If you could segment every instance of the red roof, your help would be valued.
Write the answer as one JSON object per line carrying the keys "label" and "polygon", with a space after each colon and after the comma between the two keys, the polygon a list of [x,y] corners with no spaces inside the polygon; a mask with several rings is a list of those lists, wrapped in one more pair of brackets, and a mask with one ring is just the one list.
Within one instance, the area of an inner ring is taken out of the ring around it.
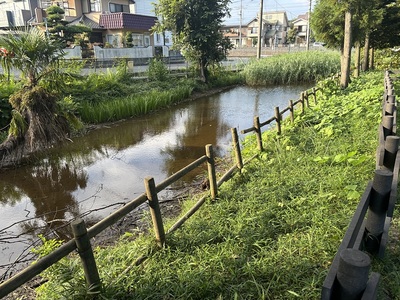
{"label": "red roof", "polygon": [[148,31],[152,27],[154,26],[157,20],[157,17],[140,15],[120,12],[122,13],[114,13],[104,14],[100,15],[99,24],[101,26],[105,29],[129,29],[144,30]]}

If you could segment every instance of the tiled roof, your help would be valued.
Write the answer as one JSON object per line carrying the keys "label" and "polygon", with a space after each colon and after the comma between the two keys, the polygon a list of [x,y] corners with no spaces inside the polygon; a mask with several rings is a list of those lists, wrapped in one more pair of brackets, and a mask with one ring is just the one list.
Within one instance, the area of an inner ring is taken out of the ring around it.
{"label": "tiled roof", "polygon": [[105,29],[127,29],[146,30],[150,30],[155,24],[157,20],[157,17],[140,15],[134,14],[124,13],[115,13],[103,14],[100,16],[100,20],[99,24]]}
{"label": "tiled roof", "polygon": [[67,25],[77,25],[81,24],[86,26],[92,29],[103,29],[98,23],[92,20],[84,15],[82,15],[82,16],[74,20]]}

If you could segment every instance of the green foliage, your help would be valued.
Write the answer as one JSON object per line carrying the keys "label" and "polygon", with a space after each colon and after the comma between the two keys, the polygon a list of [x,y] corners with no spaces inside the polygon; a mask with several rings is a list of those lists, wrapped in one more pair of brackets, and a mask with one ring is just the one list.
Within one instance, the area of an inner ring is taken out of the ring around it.
{"label": "green foliage", "polygon": [[55,84],[55,86],[60,85],[62,81],[59,75],[58,60],[64,55],[60,44],[54,41],[47,39],[45,33],[36,27],[30,27],[25,32],[11,33],[0,37],[0,46],[7,50],[8,55],[0,56],[0,62],[4,70],[9,74],[12,67],[20,71],[22,76],[27,82],[27,86],[35,86],[42,82],[51,82]]}
{"label": "green foliage", "polygon": [[386,48],[387,49],[375,50],[374,53],[374,67],[379,70],[395,70],[400,69],[400,51],[393,51],[392,49]]}
{"label": "green foliage", "polygon": [[151,81],[166,81],[168,78],[169,72],[167,67],[163,62],[162,60],[155,59],[151,59],[148,68],[148,79]]}
{"label": "green foliage", "polygon": [[10,123],[11,119],[11,114],[12,108],[9,102],[9,99],[10,95],[20,88],[19,84],[18,82],[14,80],[9,80],[11,81],[0,81],[0,131],[4,128]]}
{"label": "green foliage", "polygon": [[[282,136],[277,136],[274,130],[264,131],[265,150],[260,157],[247,164],[241,174],[221,186],[218,200],[207,203],[177,231],[167,236],[167,247],[154,252],[154,235],[142,234],[137,240],[131,241],[128,234],[116,246],[103,249],[97,248],[95,254],[103,285],[102,298],[108,299],[320,299],[322,283],[364,189],[375,171],[376,131],[381,117],[382,73],[364,73],[361,77],[353,80],[345,91],[329,79],[318,84],[323,90],[318,92],[318,103],[301,116],[297,110],[294,125],[285,118]],[[70,278],[57,272],[58,276],[41,286],[38,299],[49,299],[58,292],[75,299],[84,299],[82,271],[74,268],[79,260],[74,258],[65,269]],[[399,292],[399,246],[396,235],[384,261],[374,262],[372,270],[382,273],[382,290],[391,298],[396,298]],[[255,138],[251,136],[245,140],[243,152],[245,160],[255,154]],[[183,214],[195,203],[196,199],[183,201]],[[136,267],[135,260],[142,255],[149,257],[144,264]],[[399,222],[396,218],[394,234],[398,234]],[[330,157],[325,161],[319,161],[318,157]],[[326,128],[332,128],[330,134],[326,135]],[[173,221],[167,221],[167,228]]]}
{"label": "green foliage", "polygon": [[348,1],[326,0],[318,0],[315,6],[311,20],[311,26],[316,39],[325,42],[329,48],[343,49],[344,35],[344,15],[346,11],[350,11],[353,17],[352,20],[352,38],[353,42],[358,41],[363,41],[365,37],[366,33],[376,29],[377,25],[382,21],[382,12],[379,7],[380,0],[358,0]]}
{"label": "green foliage", "polygon": [[340,70],[340,58],[339,53],[331,51],[306,51],[308,52],[290,53],[274,56],[259,60],[255,60],[246,65],[243,72],[247,85],[258,85],[289,84],[303,82],[314,82],[319,79],[328,77],[336,73]]}
{"label": "green foliage", "polygon": [[224,18],[229,15],[228,6],[229,0],[209,0],[205,1],[195,0],[178,0],[174,1],[166,0],[160,0],[154,7],[161,20],[154,29],[160,32],[166,30],[170,30],[175,34],[174,41],[174,46],[181,50],[187,59],[195,63],[198,67],[202,80],[207,82],[207,70],[208,66],[221,61],[226,57],[227,51],[233,47],[227,38],[224,38],[220,30]]}

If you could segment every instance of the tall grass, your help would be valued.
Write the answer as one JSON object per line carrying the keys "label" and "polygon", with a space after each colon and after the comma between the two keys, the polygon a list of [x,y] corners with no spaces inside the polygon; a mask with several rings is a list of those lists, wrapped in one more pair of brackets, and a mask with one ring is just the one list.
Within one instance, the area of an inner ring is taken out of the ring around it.
{"label": "tall grass", "polygon": [[81,104],[79,111],[79,115],[82,120],[87,123],[101,123],[119,120],[130,117],[143,115],[155,110],[160,109],[179,102],[189,97],[193,88],[188,85],[184,86],[179,86],[173,89],[165,91],[151,91],[142,94],[129,96],[124,98],[120,98],[93,104],[86,102]]}
{"label": "tall grass", "polygon": [[[322,83],[324,91],[318,95],[319,103],[305,114],[297,117],[294,124],[284,121],[283,135],[278,137],[274,131],[264,132],[266,150],[258,159],[247,165],[241,174],[222,186],[217,200],[209,203],[185,223],[184,227],[167,237],[167,247],[155,252],[154,237],[142,233],[138,239],[131,240],[132,233],[126,233],[116,247],[96,248],[95,254],[103,285],[102,298],[108,299],[319,299],[322,283],[360,198],[375,169],[375,152],[377,145],[377,128],[381,116],[382,74],[371,73],[352,81],[348,89],[342,90],[330,81]],[[76,257],[57,264],[43,275],[50,280],[38,289],[38,299],[51,299],[55,297],[69,299],[85,299],[86,289],[82,270]],[[395,269],[400,263],[400,244],[395,242],[388,251],[389,263],[380,262],[383,279],[381,292],[397,297],[400,292],[399,271]],[[255,138],[251,137],[244,141],[243,154],[248,158],[255,153]],[[144,253],[149,258],[140,266],[135,265],[135,259]],[[187,211],[195,200],[183,202],[183,212]],[[150,217],[145,214],[144,219],[150,221]],[[399,221],[394,221],[399,230]]]}
{"label": "tall grass", "polygon": [[255,60],[245,66],[244,73],[246,84],[253,86],[262,85],[285,84],[290,84],[302,82],[315,82],[320,79],[330,76],[336,73],[340,70],[340,55],[338,52],[330,51],[309,51],[305,52],[296,52],[283,54],[265,58],[260,60]]}

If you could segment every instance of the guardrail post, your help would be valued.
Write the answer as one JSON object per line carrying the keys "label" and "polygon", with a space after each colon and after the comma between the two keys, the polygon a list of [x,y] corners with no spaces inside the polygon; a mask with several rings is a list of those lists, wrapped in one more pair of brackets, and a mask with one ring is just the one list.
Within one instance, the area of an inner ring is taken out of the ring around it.
{"label": "guardrail post", "polygon": [[292,123],[294,123],[294,109],[293,100],[291,100],[289,101],[290,113],[290,118]]}
{"label": "guardrail post", "polygon": [[210,188],[210,192],[211,198],[215,200],[217,196],[217,184],[215,166],[215,162],[213,148],[211,144],[207,144],[209,145],[206,145],[206,155],[208,159],[207,162],[209,180]]}
{"label": "guardrail post", "polygon": [[384,138],[386,141],[386,137],[393,134],[394,117],[386,115],[382,117],[382,124],[383,128]]}
{"label": "guardrail post", "polygon": [[146,192],[147,197],[149,201],[150,210],[154,229],[157,243],[159,247],[164,247],[165,243],[165,233],[163,224],[162,217],[159,205],[158,197],[155,185],[154,178],[152,177],[146,177],[144,180]]}
{"label": "guardrail post", "polygon": [[82,262],[86,281],[88,288],[88,294],[99,294],[101,290],[101,282],[90,242],[87,232],[86,226],[84,220],[80,219],[75,219],[71,224],[72,230],[75,240],[76,245],[78,249],[78,252]]}
{"label": "guardrail post", "polygon": [[383,166],[387,168],[391,171],[393,171],[398,150],[400,138],[399,136],[393,136],[388,136],[385,141],[384,149]]}
{"label": "guardrail post", "polygon": [[259,151],[263,151],[262,138],[261,128],[259,118],[257,115],[253,120],[253,126],[254,126],[257,139],[257,144]]}
{"label": "guardrail post", "polygon": [[340,257],[337,275],[337,279],[339,284],[339,294],[337,299],[344,299],[349,300],[356,299],[360,299],[363,293],[367,286],[369,271],[371,263],[369,256],[365,253],[359,250],[351,248],[347,248],[340,252]]}
{"label": "guardrail post", "polygon": [[235,128],[231,128],[231,132],[232,136],[233,145],[235,153],[236,162],[237,166],[240,170],[243,168],[243,162],[241,152],[240,145],[238,137],[237,129]]}
{"label": "guardrail post", "polygon": [[279,109],[279,107],[275,107],[275,116],[277,127],[277,134],[280,135],[281,135],[281,117]]}
{"label": "guardrail post", "polygon": [[385,220],[389,202],[389,198],[391,190],[392,181],[393,177],[393,173],[388,170],[380,169],[375,171],[375,175],[373,181],[371,194],[367,216],[364,237],[364,246],[365,250],[372,254],[378,253],[382,235],[384,231]]}

